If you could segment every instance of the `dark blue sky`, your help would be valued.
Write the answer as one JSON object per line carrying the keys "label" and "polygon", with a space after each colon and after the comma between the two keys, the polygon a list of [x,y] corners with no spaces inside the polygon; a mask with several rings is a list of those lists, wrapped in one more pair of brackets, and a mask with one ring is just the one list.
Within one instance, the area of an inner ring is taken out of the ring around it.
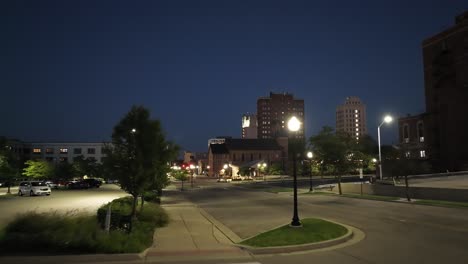
{"label": "dark blue sky", "polygon": [[[186,149],[206,152],[207,139],[219,135],[240,136],[241,113],[256,111],[256,98],[275,92],[290,92],[306,101],[306,132],[308,136],[318,132],[323,125],[335,125],[335,109],[348,95],[360,96],[367,105],[369,132],[376,138],[376,127],[384,113],[392,113],[397,116],[424,111],[424,98],[421,41],[452,25],[455,16],[467,8],[466,1],[330,1],[253,1],[168,1],[11,1],[0,3],[1,25],[0,59],[1,116],[0,135],[31,141],[108,141],[113,127],[133,104],[143,104],[151,110],[153,117],[161,120],[168,137]],[[395,123],[382,131],[383,140],[387,143],[397,142],[397,127]]]}

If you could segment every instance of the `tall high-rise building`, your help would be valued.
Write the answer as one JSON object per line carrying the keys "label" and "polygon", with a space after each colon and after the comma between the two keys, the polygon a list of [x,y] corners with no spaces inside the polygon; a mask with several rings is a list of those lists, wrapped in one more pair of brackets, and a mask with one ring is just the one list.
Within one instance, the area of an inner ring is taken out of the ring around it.
{"label": "tall high-rise building", "polygon": [[[291,116],[295,116],[303,123],[304,123],[304,100],[302,99],[294,99],[293,94],[287,93],[274,93],[270,92],[270,97],[260,97],[257,101],[257,120],[258,122],[257,137],[261,139],[281,137],[289,135],[287,125],[288,120]],[[294,137],[297,138],[304,138],[304,124]]]}
{"label": "tall high-rise building", "polygon": [[431,158],[436,161],[441,169],[455,170],[468,168],[468,117],[467,113],[468,91],[468,10],[455,18],[455,25],[427,39],[422,42],[426,112],[428,118],[424,125],[426,129],[426,141],[428,145]]}
{"label": "tall high-rise building", "polygon": [[257,138],[257,128],[258,130],[257,123],[257,118],[256,114],[251,114],[247,113],[242,116],[242,138],[249,139],[253,139]]}
{"label": "tall high-rise building", "polygon": [[352,96],[346,98],[344,104],[340,105],[336,108],[336,131],[340,131],[345,132],[349,134],[357,139],[363,135],[367,135],[366,112],[366,105],[361,101],[359,97]]}

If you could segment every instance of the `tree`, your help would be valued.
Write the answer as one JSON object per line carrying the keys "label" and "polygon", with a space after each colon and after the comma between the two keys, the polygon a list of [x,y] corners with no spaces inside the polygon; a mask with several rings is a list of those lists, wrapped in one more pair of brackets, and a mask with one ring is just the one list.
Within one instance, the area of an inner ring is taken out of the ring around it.
{"label": "tree", "polygon": [[81,155],[74,158],[73,167],[74,176],[77,177],[89,176],[90,177],[97,177],[99,169],[98,168],[98,164],[95,158],[93,157],[84,158],[84,157],[85,156]]}
{"label": "tree", "polygon": [[8,188],[7,193],[11,193],[10,190],[12,179],[18,174],[19,168],[19,160],[17,156],[13,153],[12,149],[12,145],[11,141],[4,137],[0,137],[0,177],[5,180]]}
{"label": "tree", "polygon": [[182,169],[183,170],[172,170],[171,175],[176,179],[180,181],[181,181],[181,191],[185,190],[184,189],[184,183],[188,178],[188,174],[186,170]]}
{"label": "tree", "polygon": [[67,162],[61,162],[55,165],[55,179],[57,179],[66,180],[71,179],[75,172],[74,173],[73,165],[72,165]]}
{"label": "tree", "polygon": [[360,156],[354,145],[356,145],[353,138],[344,133],[334,133],[333,128],[325,126],[318,135],[311,137],[309,141],[312,150],[317,160],[320,160],[321,166],[327,167],[332,166],[334,174],[338,176],[338,181],[339,193],[342,194],[341,185],[341,176],[349,171],[356,165],[355,161],[357,156]]}
{"label": "tree", "polygon": [[35,179],[45,179],[50,177],[53,176],[54,172],[54,167],[49,162],[42,160],[29,160],[25,162],[26,167],[23,170],[23,175]]}
{"label": "tree", "polygon": [[115,175],[119,180],[122,189],[133,196],[132,218],[136,218],[136,208],[138,196],[142,195],[144,192],[152,187],[161,188],[167,181],[167,173],[169,169],[169,162],[175,158],[176,146],[166,140],[159,121],[150,119],[150,112],[145,108],[141,106],[133,106],[129,112],[124,116],[114,128],[112,135],[112,143],[105,147],[108,156],[105,160],[107,164],[105,167],[109,169],[111,174]]}

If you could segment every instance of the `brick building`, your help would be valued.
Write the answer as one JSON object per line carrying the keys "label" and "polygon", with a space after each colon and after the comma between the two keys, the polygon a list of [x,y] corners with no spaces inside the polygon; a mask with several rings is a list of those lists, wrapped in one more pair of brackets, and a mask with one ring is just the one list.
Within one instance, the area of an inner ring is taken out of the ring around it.
{"label": "brick building", "polygon": [[283,163],[287,160],[288,146],[288,142],[287,138],[281,137],[276,139],[240,139],[226,138],[224,143],[214,144],[210,144],[208,154],[209,176],[218,176],[224,165],[233,165],[237,167],[241,167],[248,163],[252,165],[252,162],[264,162],[268,164],[276,163],[280,162]]}
{"label": "brick building", "polygon": [[[272,93],[271,91],[269,97],[260,97],[257,101],[257,125],[258,123],[257,136],[260,139],[269,139],[279,137],[284,137],[289,135],[288,133],[287,122],[292,115],[296,116],[302,124],[305,120],[304,113],[304,99],[295,99],[291,93]],[[294,137],[303,139],[305,134],[304,131],[304,124]]]}

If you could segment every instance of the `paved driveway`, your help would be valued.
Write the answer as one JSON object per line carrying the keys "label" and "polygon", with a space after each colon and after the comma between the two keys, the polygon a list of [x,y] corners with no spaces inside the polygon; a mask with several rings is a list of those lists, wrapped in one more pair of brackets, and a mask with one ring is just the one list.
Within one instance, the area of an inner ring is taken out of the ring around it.
{"label": "paved driveway", "polygon": [[101,187],[102,188],[82,190],[52,190],[52,194],[49,196],[26,196],[0,197],[0,206],[1,210],[0,219],[0,227],[4,225],[9,221],[13,219],[16,214],[34,210],[39,212],[52,211],[64,212],[71,211],[76,211],[86,213],[94,213],[99,206],[112,200],[127,195],[116,185],[110,184],[106,184]]}
{"label": "paved driveway", "polygon": [[[262,263],[441,263],[449,261],[451,263],[465,263],[468,258],[468,252],[465,247],[468,243],[468,210],[436,207],[389,202],[374,201],[327,196],[300,195],[299,200],[299,214],[301,218],[310,217],[317,217],[329,219],[344,223],[358,228],[364,231],[366,235],[364,240],[354,245],[340,249],[303,254],[285,255],[277,255],[273,257],[256,257]],[[189,193],[189,198],[217,219],[223,223],[242,238],[246,238],[286,223],[291,222],[292,212],[292,197],[288,194],[275,194],[254,190],[249,190],[237,187],[229,187],[223,186],[223,188],[203,188]]]}

